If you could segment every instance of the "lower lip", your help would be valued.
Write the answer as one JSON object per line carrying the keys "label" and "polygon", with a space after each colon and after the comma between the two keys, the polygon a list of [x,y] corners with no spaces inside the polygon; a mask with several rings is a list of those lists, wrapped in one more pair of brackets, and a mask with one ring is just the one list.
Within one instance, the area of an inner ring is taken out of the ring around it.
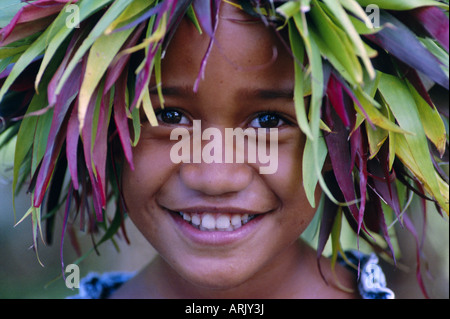
{"label": "lower lip", "polygon": [[193,243],[205,246],[223,246],[237,243],[243,240],[247,240],[249,236],[257,230],[259,224],[265,216],[266,214],[259,215],[241,227],[233,231],[202,231],[193,226],[178,215],[170,213],[181,234]]}

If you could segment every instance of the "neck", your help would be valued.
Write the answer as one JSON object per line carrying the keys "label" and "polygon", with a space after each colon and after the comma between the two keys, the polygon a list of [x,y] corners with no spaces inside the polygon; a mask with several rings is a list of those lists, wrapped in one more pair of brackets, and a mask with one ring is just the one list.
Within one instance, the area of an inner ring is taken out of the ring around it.
{"label": "neck", "polygon": [[295,242],[284,251],[271,263],[267,265],[251,278],[237,286],[224,289],[211,288],[199,286],[187,281],[177,273],[160,257],[156,257],[135,279],[135,285],[141,286],[127,289],[140,298],[199,299],[262,299],[317,298],[327,296],[333,289],[324,282],[318,273],[314,250],[300,240]]}

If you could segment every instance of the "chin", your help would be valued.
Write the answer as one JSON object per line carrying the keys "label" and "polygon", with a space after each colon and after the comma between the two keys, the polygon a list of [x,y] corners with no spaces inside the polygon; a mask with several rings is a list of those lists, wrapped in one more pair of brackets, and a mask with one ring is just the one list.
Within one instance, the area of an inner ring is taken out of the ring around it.
{"label": "chin", "polygon": [[253,272],[246,270],[241,267],[236,267],[227,263],[220,263],[216,268],[210,263],[207,267],[203,267],[201,271],[192,271],[192,269],[199,269],[197,267],[183,270],[178,272],[185,280],[198,287],[214,290],[229,290],[237,287],[243,284],[251,277]]}

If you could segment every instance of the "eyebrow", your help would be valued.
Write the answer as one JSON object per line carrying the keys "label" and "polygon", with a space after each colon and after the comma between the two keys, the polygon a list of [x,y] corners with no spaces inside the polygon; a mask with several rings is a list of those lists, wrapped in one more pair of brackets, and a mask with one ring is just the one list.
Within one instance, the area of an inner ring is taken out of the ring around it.
{"label": "eyebrow", "polygon": [[[243,88],[238,91],[237,95],[240,97],[250,99],[272,100],[279,99],[293,99],[294,96],[293,89],[288,89],[282,88],[278,89],[266,88]],[[186,96],[190,96],[195,95],[195,93],[192,86],[166,86],[161,89],[163,95],[168,96],[181,97]],[[150,88],[150,94],[157,94],[157,86]]]}

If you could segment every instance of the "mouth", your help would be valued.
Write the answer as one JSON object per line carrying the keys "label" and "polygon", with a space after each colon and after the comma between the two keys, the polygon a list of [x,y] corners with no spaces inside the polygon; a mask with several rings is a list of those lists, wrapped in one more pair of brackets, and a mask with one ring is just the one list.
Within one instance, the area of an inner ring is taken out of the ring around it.
{"label": "mouth", "polygon": [[192,208],[181,208],[165,209],[175,222],[177,233],[191,243],[202,247],[211,246],[216,247],[220,246],[225,247],[239,243],[249,239],[253,235],[258,233],[259,226],[266,216],[270,215],[271,211],[266,212],[252,211],[239,208],[227,207],[194,207]]}
{"label": "mouth", "polygon": [[180,212],[172,212],[183,219],[184,221],[188,223],[195,228],[201,231],[216,231],[231,232],[236,230],[240,228],[245,225],[258,216],[257,214],[249,214],[245,213],[241,214],[237,213],[191,213],[179,211]]}

